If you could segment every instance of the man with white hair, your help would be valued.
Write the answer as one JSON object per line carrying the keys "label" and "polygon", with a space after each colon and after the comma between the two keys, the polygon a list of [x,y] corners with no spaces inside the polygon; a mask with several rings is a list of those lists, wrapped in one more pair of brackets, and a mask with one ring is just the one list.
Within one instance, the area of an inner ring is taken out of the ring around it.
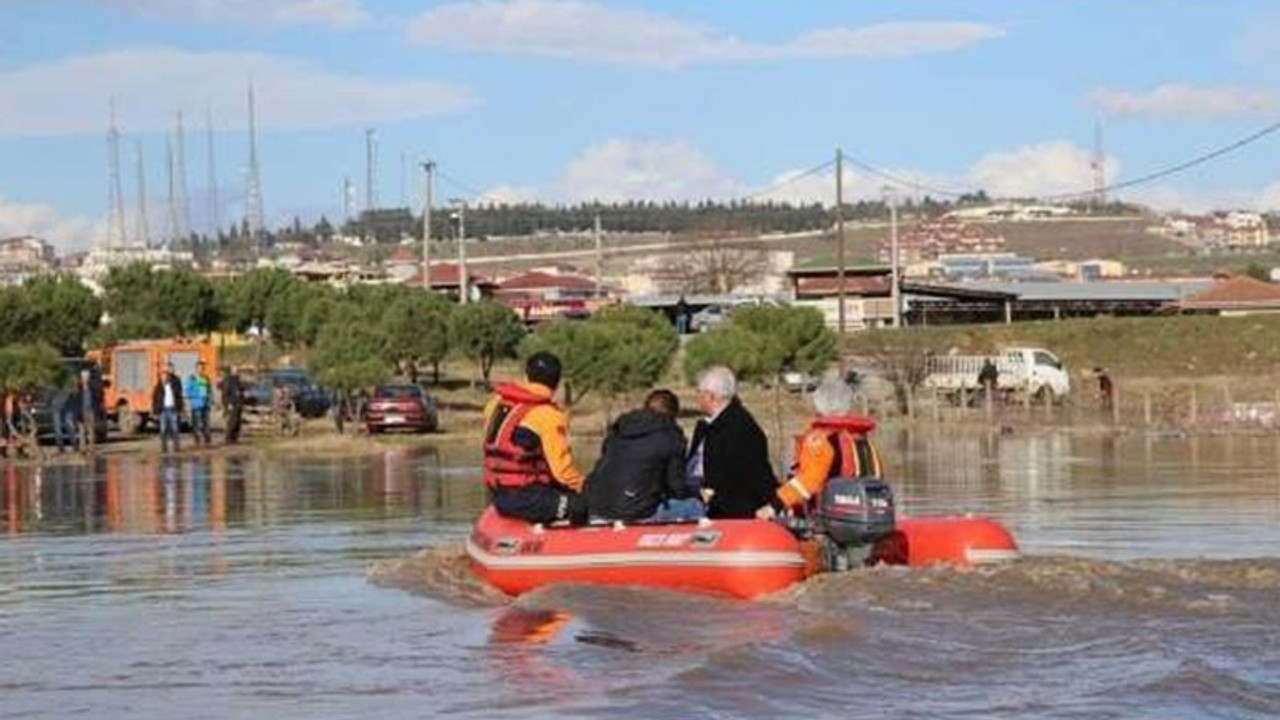
{"label": "man with white hair", "polygon": [[702,479],[703,495],[708,498],[707,515],[712,518],[752,518],[759,507],[769,502],[774,495],[777,485],[768,457],[768,442],[764,433],[736,395],[736,379],[728,367],[714,366],[705,370],[698,378],[698,404],[707,417],[698,422],[693,435],[688,465],[689,477]]}
{"label": "man with white hair", "polygon": [[828,372],[811,396],[817,415],[806,432],[798,438],[792,476],[778,488],[767,504],[762,504],[755,513],[757,518],[770,519],[780,512],[800,508],[820,496],[828,480],[835,477],[884,477],[879,455],[866,435],[875,428],[875,421],[868,417],[852,414],[853,392],[837,373]]}

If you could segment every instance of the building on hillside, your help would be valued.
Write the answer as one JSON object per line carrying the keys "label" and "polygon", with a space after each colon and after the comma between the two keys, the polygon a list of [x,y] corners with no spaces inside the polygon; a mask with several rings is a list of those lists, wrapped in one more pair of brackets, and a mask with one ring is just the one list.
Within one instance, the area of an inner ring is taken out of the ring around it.
{"label": "building on hillside", "polygon": [[1123,263],[1118,261],[1101,259],[1090,259],[1078,261],[1058,260],[1041,262],[1036,264],[1037,269],[1062,279],[1084,282],[1118,279],[1124,277],[1126,269]]}
{"label": "building on hillside", "polygon": [[[430,266],[430,280],[429,284],[423,282],[423,273],[419,271],[403,283],[415,287],[422,287],[445,294],[456,301],[460,296],[460,287],[462,283],[461,273],[458,265],[451,263],[438,263],[433,261]],[[468,268],[466,281],[468,297],[473,301],[492,297],[497,287],[493,280]]]}
{"label": "building on hillside", "polygon": [[528,325],[547,320],[561,318],[586,318],[601,304],[609,303],[617,292],[606,286],[597,286],[596,280],[579,275],[532,270],[506,278],[499,282],[494,292],[494,299],[516,311]]}
{"label": "building on hillside", "polygon": [[11,286],[20,285],[33,276],[56,269],[56,258],[52,244],[31,236],[19,236],[0,240],[0,286]]}
{"label": "building on hillside", "polygon": [[1213,249],[1248,251],[1262,249],[1268,246],[1271,241],[1265,219],[1257,212],[1235,211],[1225,212],[1221,211],[1202,216],[1174,215],[1166,217],[1160,226],[1152,229],[1156,233]]}
{"label": "building on hillside", "polygon": [[[899,233],[898,246],[898,265],[911,265],[935,261],[944,255],[967,254],[987,254],[1003,252],[1005,245],[1004,237],[983,227],[968,225],[953,219],[945,219],[937,221],[926,221],[904,229]],[[881,243],[878,250],[878,260],[882,263],[892,263],[891,239],[887,237]]]}
{"label": "building on hillside", "polygon": [[1070,217],[1078,214],[1073,208],[1057,205],[1000,203],[981,207],[958,208],[947,213],[942,218],[954,220],[987,221],[1030,221]]}
{"label": "building on hillside", "polygon": [[1209,287],[1169,304],[1167,311],[1188,314],[1210,314],[1224,316],[1238,316],[1251,314],[1280,312],[1280,285],[1241,275],[1219,279]]}
{"label": "building on hillside", "polygon": [[77,271],[82,277],[93,278],[104,276],[112,267],[137,263],[145,263],[154,270],[169,270],[181,267],[191,267],[195,265],[195,257],[191,251],[175,251],[164,248],[150,248],[134,247],[108,248],[98,247],[90,251]]}

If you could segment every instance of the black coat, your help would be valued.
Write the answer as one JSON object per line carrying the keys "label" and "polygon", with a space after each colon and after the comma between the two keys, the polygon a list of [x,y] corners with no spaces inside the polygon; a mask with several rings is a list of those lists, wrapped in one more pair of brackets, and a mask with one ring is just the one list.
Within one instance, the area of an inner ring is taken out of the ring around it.
{"label": "black coat", "polygon": [[[165,381],[163,375],[153,388],[152,403],[152,415],[158,417],[163,409],[164,391],[164,385]],[[182,389],[182,384],[175,374],[168,378],[172,388],[175,404],[175,410],[180,417],[184,411],[184,399]]]}
{"label": "black coat", "polygon": [[708,516],[714,518],[752,518],[757,510],[771,501],[777,489],[777,482],[769,460],[767,438],[754,419],[736,397],[712,422],[699,421],[694,433],[690,456],[697,452],[700,445],[705,445],[703,452],[704,487],[716,491],[708,506]]}
{"label": "black coat", "polygon": [[599,460],[589,476],[585,486],[590,516],[618,520],[633,520],[646,518],[654,514],[663,499],[693,497],[697,489],[687,487],[685,468],[685,438],[678,425],[670,418],[644,408],[621,415],[609,428]]}

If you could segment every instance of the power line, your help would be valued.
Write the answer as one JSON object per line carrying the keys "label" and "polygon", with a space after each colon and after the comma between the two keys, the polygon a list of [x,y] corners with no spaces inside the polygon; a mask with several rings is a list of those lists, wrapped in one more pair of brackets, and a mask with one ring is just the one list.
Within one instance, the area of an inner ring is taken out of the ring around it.
{"label": "power line", "polygon": [[[1061,201],[1112,194],[1117,191],[1149,183],[1177,174],[1204,164],[1252,144],[1280,130],[1280,121],[1276,121],[1244,137],[1190,159],[1126,180],[1073,192],[1055,194],[1041,197],[1044,201]],[[916,187],[938,196],[953,197],[976,194],[980,189],[963,192],[934,187],[929,185],[900,178],[846,154],[844,160],[870,174],[903,187]]]}
{"label": "power line", "polygon": [[822,172],[830,168],[835,164],[835,160],[828,160],[824,162],[800,173],[783,179],[761,189],[747,195],[743,196],[737,199],[746,202],[751,202],[758,198],[771,193],[781,188]]}

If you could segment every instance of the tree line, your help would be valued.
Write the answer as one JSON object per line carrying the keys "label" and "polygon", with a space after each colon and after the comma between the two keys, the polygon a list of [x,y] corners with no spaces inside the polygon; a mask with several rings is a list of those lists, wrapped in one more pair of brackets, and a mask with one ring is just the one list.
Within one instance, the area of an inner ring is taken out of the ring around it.
{"label": "tree line", "polygon": [[[112,268],[104,278],[100,297],[70,275],[43,275],[20,287],[0,289],[0,389],[13,390],[54,381],[61,356],[79,356],[87,349],[140,339],[203,335],[217,330],[254,334],[284,351],[302,351],[323,385],[348,390],[376,386],[398,373],[440,381],[440,364],[449,356],[464,358],[474,366],[474,378],[487,385],[497,360],[522,357],[540,350],[555,352],[563,361],[567,404],[598,395],[608,405],[621,395],[654,387],[666,377],[681,343],[668,317],[647,309],[621,305],[603,308],[588,319],[548,321],[530,333],[513,310],[489,300],[458,306],[441,295],[406,285],[356,285],[345,289],[302,282],[283,269],[256,269],[235,278],[210,280],[189,269],[156,270],[142,263]],[[726,326],[701,335],[687,344],[682,372],[690,379],[712,364],[728,365],[745,382],[760,381],[778,386],[785,370],[818,373],[836,357],[836,341],[817,309],[759,307],[739,309]]]}
{"label": "tree line", "polygon": [[[667,202],[639,201],[553,205],[538,203],[479,203],[465,211],[468,237],[528,236],[543,233],[583,233],[592,231],[597,215],[605,232],[682,234],[704,232],[781,233],[828,230],[836,221],[835,209],[820,203],[736,200],[735,201]],[[404,237],[421,237],[423,217],[407,208],[386,208],[366,211],[337,225],[325,217],[308,226],[296,217],[290,224],[253,237],[242,223],[212,236],[194,235],[176,244],[185,249],[242,247],[254,242],[265,248],[282,243],[298,243],[314,247],[330,243],[336,235],[373,238],[382,243],[396,243]],[[988,206],[994,201],[983,191],[951,198],[905,196],[898,205],[903,218],[935,218],[957,208]],[[884,200],[861,200],[845,203],[843,216],[846,221],[884,221],[890,213]],[[433,209],[432,236],[437,239],[453,238],[457,228],[451,208]],[[1083,214],[1138,214],[1141,207],[1114,201],[1100,207],[1082,201],[1071,206]]]}

